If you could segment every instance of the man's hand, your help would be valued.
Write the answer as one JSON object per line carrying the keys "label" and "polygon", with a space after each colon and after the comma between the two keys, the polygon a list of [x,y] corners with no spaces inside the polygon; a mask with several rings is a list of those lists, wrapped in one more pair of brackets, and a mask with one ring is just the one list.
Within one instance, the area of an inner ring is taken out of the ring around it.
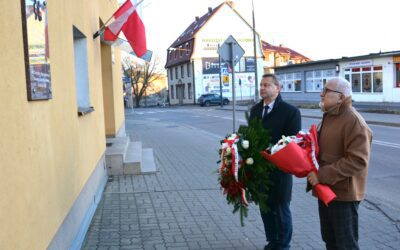
{"label": "man's hand", "polygon": [[309,183],[313,186],[317,185],[319,182],[318,177],[316,173],[316,172],[313,171],[311,172],[307,175],[307,179]]}

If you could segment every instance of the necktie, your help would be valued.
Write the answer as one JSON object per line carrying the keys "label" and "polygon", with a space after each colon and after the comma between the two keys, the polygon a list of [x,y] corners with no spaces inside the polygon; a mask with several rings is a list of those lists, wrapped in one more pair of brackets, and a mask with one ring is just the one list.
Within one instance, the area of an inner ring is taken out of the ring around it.
{"label": "necktie", "polygon": [[268,113],[269,107],[267,104],[264,108],[263,113],[263,118],[265,118],[266,117]]}

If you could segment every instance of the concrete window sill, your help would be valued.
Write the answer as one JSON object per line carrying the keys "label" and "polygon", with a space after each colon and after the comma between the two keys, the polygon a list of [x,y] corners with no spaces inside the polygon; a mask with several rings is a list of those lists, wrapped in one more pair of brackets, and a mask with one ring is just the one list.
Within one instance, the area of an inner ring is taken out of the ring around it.
{"label": "concrete window sill", "polygon": [[83,116],[89,114],[94,111],[94,108],[92,107],[88,107],[82,108],[84,107],[78,107],[78,116]]}

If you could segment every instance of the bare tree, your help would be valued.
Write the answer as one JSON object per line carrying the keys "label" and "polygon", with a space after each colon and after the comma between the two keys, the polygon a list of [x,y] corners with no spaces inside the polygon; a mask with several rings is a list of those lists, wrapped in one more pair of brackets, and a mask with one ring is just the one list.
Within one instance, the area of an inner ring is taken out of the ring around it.
{"label": "bare tree", "polygon": [[123,60],[122,66],[124,75],[130,77],[132,89],[132,94],[135,98],[136,107],[140,107],[140,101],[146,92],[147,89],[151,89],[152,84],[156,81],[162,77],[161,72],[159,65],[159,61],[157,57],[150,62],[146,62],[143,64],[135,63],[128,57]]}

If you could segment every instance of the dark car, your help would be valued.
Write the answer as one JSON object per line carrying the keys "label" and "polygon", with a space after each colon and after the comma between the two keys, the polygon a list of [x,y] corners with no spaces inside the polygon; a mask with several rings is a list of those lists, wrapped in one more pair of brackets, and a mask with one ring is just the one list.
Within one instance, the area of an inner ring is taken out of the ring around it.
{"label": "dark car", "polygon": [[[221,96],[217,94],[204,94],[199,97],[198,102],[200,105],[201,106],[209,106],[213,104],[221,105]],[[229,104],[229,99],[228,99],[224,97],[223,96],[222,103],[225,105]]]}

